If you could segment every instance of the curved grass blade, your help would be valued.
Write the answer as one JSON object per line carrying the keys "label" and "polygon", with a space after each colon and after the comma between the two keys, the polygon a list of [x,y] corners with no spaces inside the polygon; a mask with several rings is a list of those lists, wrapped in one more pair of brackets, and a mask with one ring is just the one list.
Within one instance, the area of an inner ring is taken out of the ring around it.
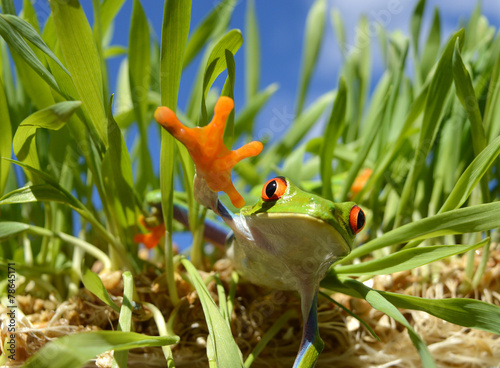
{"label": "curved grass blade", "polygon": [[94,331],[68,335],[57,339],[44,346],[40,351],[27,361],[23,367],[28,368],[78,368],[97,355],[109,350],[122,351],[136,348],[160,346],[175,344],[179,341],[179,337],[163,336],[149,336],[133,332],[111,331]]}
{"label": "curved grass blade", "polygon": [[50,1],[51,8],[58,39],[67,67],[71,74],[76,89],[98,135],[102,144],[106,147],[108,146],[107,131],[107,121],[105,112],[103,92],[103,83],[101,67],[101,63],[93,34],[84,12],[77,0],[75,0],[70,3],[57,1]]}
{"label": "curved grass blade", "polygon": [[496,334],[500,334],[500,307],[495,305],[477,300],[464,298],[429,299],[389,292],[379,291],[380,294],[391,303],[400,308],[424,311],[425,312],[454,324],[470,328],[482,330]]}
{"label": "curved grass blade", "polygon": [[344,274],[352,276],[375,275],[381,275],[404,271],[413,269],[457,254],[461,254],[489,244],[490,239],[488,238],[474,245],[449,245],[427,246],[401,250],[393,254],[357,264],[335,267],[336,274]]}
{"label": "curved grass blade", "polygon": [[32,25],[23,19],[19,17],[8,14],[4,14],[6,15],[1,15],[15,30],[39,49],[43,52],[57,64],[66,74],[70,75],[70,73],[46,44],[38,33]]}
{"label": "curved grass blade", "polygon": [[227,68],[226,55],[226,50],[230,51],[234,55],[242,45],[243,39],[241,32],[238,30],[231,30],[220,39],[214,47],[207,61],[203,81],[203,91],[201,105],[201,118],[200,125],[205,126],[208,122],[206,103],[207,94],[216,78]]}
{"label": "curved grass blade", "polygon": [[500,202],[492,202],[494,203],[484,204],[457,209],[429,217],[407,224],[388,232],[381,236],[355,249],[347,256],[338,262],[341,263],[346,263],[357,257],[363,256],[383,247],[404,243],[413,240],[418,240],[452,234],[470,233],[490,230],[500,227]]}
{"label": "curved grass blade", "polygon": [[0,34],[12,49],[17,52],[22,59],[51,87],[56,91],[60,92],[59,87],[53,76],[45,67],[38,58],[34,52],[25,41],[21,34],[15,30],[5,18],[5,15],[0,14]]}
{"label": "curved grass blade", "polygon": [[500,137],[498,137],[490,143],[474,160],[467,168],[460,177],[447,199],[439,211],[441,213],[460,207],[467,199],[470,195],[473,189],[498,158],[500,154]]}
{"label": "curved grass blade", "polygon": [[[244,367],[240,351],[231,333],[231,330],[212,298],[207,288],[197,270],[190,261],[184,258],[181,261],[191,278],[191,282],[196,289],[202,306],[212,342],[216,361],[218,367]],[[209,350],[207,345],[207,352]]]}
{"label": "curved grass blade", "polygon": [[107,305],[112,308],[115,312],[120,313],[120,308],[116,304],[111,298],[109,294],[98,275],[89,269],[85,267],[85,269],[82,275],[82,281],[86,289],[87,289],[91,292]]}
{"label": "curved grass blade", "polygon": [[34,167],[38,167],[39,165],[35,139],[35,135],[38,128],[44,128],[54,130],[58,130],[63,127],[66,122],[81,105],[81,101],[64,101],[51,106],[42,110],[36,112],[27,117],[19,126],[16,131],[13,141],[13,149],[15,154],[20,161],[24,161],[28,159],[27,163]]}
{"label": "curved grass blade", "polygon": [[410,337],[420,356],[423,367],[437,367],[423,339],[419,336],[398,309],[380,293],[378,291],[371,289],[360,282],[352,279],[348,279],[343,282],[346,286],[351,288],[361,295],[372,307],[386,314],[407,328]]}
{"label": "curved grass blade", "polygon": [[420,68],[421,80],[425,81],[432,68],[435,64],[436,59],[438,55],[440,46],[440,28],[441,30],[439,12],[438,8],[434,8],[434,12],[431,29],[430,29],[428,37],[421,56],[420,63]]}
{"label": "curved grass blade", "polygon": [[0,221],[0,241],[3,241],[9,239],[9,238],[14,236],[19,235],[29,230],[30,225],[24,223],[7,221]]}
{"label": "curved grass blade", "polygon": [[311,79],[312,74],[316,64],[317,64],[319,52],[324,34],[327,10],[327,5],[325,0],[316,0],[312,6],[307,16],[303,50],[301,74],[298,92],[297,100],[296,115],[299,116],[302,112],[307,92]]}

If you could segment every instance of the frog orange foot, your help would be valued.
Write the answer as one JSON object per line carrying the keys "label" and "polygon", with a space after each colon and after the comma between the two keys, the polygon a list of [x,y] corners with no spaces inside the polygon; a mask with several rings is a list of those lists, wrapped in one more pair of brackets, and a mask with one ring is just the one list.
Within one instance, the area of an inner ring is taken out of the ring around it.
{"label": "frog orange foot", "polygon": [[160,125],[168,131],[177,139],[186,146],[196,166],[197,174],[205,180],[209,188],[214,192],[223,191],[227,194],[235,207],[240,207],[244,206],[244,200],[236,190],[231,180],[231,170],[242,159],[258,155],[263,149],[262,143],[255,141],[249,143],[236,150],[230,151],[223,142],[223,135],[227,119],[234,106],[233,100],[228,97],[220,97],[216,104],[212,121],[205,127],[190,128],[183,125],[172,110],[166,107],[158,107],[155,113],[155,118]]}

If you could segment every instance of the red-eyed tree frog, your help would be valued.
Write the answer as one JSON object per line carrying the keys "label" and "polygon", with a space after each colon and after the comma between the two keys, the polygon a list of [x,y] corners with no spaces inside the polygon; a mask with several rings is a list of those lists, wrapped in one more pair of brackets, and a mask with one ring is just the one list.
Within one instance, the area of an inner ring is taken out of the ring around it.
{"label": "red-eyed tree frog", "polygon": [[[313,367],[324,345],[319,335],[317,316],[317,299],[319,283],[332,263],[350,252],[355,235],[362,229],[365,223],[365,214],[354,202],[335,203],[301,190],[286,178],[278,176],[264,184],[261,198],[255,205],[243,207],[244,201],[231,182],[230,175],[232,167],[243,158],[259,155],[263,148],[261,142],[251,142],[234,151],[230,151],[223,142],[222,138],[227,118],[234,106],[233,100],[227,97],[220,97],[215,107],[215,114],[210,124],[201,128],[188,128],[181,124],[173,111],[166,107],[159,107],[155,113],[155,119],[187,148],[196,166],[194,188],[196,200],[219,215],[232,230],[233,234],[229,237],[227,254],[232,260],[237,271],[250,282],[282,290],[295,290],[300,294],[302,314],[304,323],[301,345],[293,367]],[[232,213],[218,198],[218,191],[226,192],[235,207],[242,208],[239,214]]]}

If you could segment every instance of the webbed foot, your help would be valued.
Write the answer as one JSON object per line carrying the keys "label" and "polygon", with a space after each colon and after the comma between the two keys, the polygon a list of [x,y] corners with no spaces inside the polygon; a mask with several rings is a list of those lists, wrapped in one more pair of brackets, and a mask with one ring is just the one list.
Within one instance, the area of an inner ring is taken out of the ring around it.
{"label": "webbed foot", "polygon": [[228,195],[233,205],[239,208],[244,206],[244,201],[242,197],[236,190],[231,180],[231,170],[242,159],[258,155],[263,149],[262,143],[255,141],[249,143],[236,150],[230,151],[223,142],[223,135],[227,119],[234,106],[233,100],[228,97],[220,97],[216,104],[212,121],[205,127],[188,128],[181,123],[173,111],[166,107],[158,107],[154,116],[158,123],[169,132],[187,148],[195,164],[197,174],[207,185],[210,190],[214,192],[223,191]]}

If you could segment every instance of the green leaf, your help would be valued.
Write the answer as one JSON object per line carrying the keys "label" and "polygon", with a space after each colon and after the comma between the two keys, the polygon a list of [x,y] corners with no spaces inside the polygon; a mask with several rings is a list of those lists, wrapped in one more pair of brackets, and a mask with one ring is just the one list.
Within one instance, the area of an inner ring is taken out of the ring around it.
{"label": "green leaf", "polygon": [[477,184],[494,163],[497,161],[500,154],[500,135],[488,145],[473,161],[462,174],[451,192],[439,211],[439,213],[445,212],[459,207],[464,203],[470,195],[472,191]]}
{"label": "green leaf", "polygon": [[303,48],[301,75],[300,80],[297,99],[297,106],[296,113],[298,117],[302,112],[306,95],[311,79],[312,73],[318,60],[319,51],[320,49],[324,34],[327,10],[327,5],[325,0],[316,0],[309,12],[307,17]]}
{"label": "green leaf", "polygon": [[91,29],[89,25],[84,12],[77,0],[74,0],[69,3],[57,1],[50,1],[52,12],[58,39],[67,67],[71,74],[75,87],[84,106],[90,117],[92,124],[98,135],[102,144],[106,146],[108,141],[106,131],[107,121],[104,108],[103,85],[103,79],[101,69],[101,63]]}
{"label": "green leaf", "polygon": [[101,12],[100,10],[101,16],[100,15],[101,23],[101,30],[103,34],[106,34],[115,17],[122,7],[125,1],[126,0],[104,0],[101,4]]}
{"label": "green leaf", "polygon": [[45,67],[38,58],[34,52],[25,41],[21,34],[14,29],[5,18],[5,15],[0,14],[0,34],[8,44],[20,57],[24,61],[51,87],[58,92],[59,88],[53,76]]}
{"label": "green leaf", "polygon": [[340,261],[340,263],[346,263],[354,258],[362,256],[387,246],[399,244],[413,240],[418,240],[453,234],[469,233],[494,229],[500,227],[500,202],[492,202],[494,203],[484,204],[457,209],[425,218],[402,226],[386,233],[353,250],[350,254]]}
{"label": "green leaf", "polygon": [[203,81],[202,108],[201,120],[200,125],[204,126],[208,123],[208,119],[205,102],[208,92],[216,78],[227,68],[226,57],[226,50],[230,51],[234,56],[244,41],[241,32],[238,30],[231,30],[221,38],[213,48],[207,61]]}
{"label": "green leaf", "polygon": [[25,232],[31,227],[27,224],[22,223],[18,222],[4,221],[0,221],[0,241],[3,241],[9,238],[20,234]]}
{"label": "green leaf", "polygon": [[26,186],[10,192],[0,198],[0,205],[13,204],[25,203],[41,201],[51,201],[66,204],[74,207],[78,207],[78,205],[74,199],[75,198],[68,197],[61,191],[50,184],[38,184],[36,185]]}
{"label": "green leaf", "polygon": [[[426,1],[424,0],[419,0],[417,4],[414,9],[411,21],[411,38],[415,56],[418,56],[420,34],[422,19]],[[414,58],[417,59],[417,57]]]}
{"label": "green leaf", "polygon": [[346,41],[344,25],[341,14],[337,8],[333,8],[331,11],[331,21],[334,31],[339,47],[339,48],[344,61],[347,56],[348,51],[346,45]]}
{"label": "green leaf", "polygon": [[426,246],[402,250],[390,255],[376,258],[372,260],[356,264],[337,267],[335,270],[337,274],[345,274],[353,276],[374,275],[380,275],[393,273],[413,269],[453,255],[460,254],[476,249],[489,243],[490,239],[488,238],[474,245],[448,245]]}
{"label": "green leaf", "polygon": [[53,341],[44,346],[40,351],[27,361],[23,367],[28,368],[78,368],[84,365],[88,361],[94,358],[99,354],[111,350],[119,351],[145,347],[161,346],[175,344],[179,341],[179,337],[163,336],[150,336],[132,332],[110,331],[91,331],[64,336]]}
{"label": "green leaf", "polygon": [[249,0],[247,4],[245,23],[245,37],[246,41],[245,48],[245,77],[246,97],[246,101],[251,101],[252,99],[257,93],[259,89],[260,73],[260,49],[259,34],[254,0]]}
{"label": "green leaf", "polygon": [[374,308],[388,315],[407,328],[410,338],[417,349],[421,359],[422,365],[425,367],[436,367],[435,363],[423,339],[418,335],[398,309],[385,298],[384,295],[375,290],[371,289],[360,282],[352,279],[348,279],[344,281],[345,285],[353,289],[357,292]]}
{"label": "green leaf", "polygon": [[35,142],[36,132],[38,128],[44,128],[54,130],[58,130],[63,127],[65,123],[81,105],[81,101],[64,101],[34,113],[24,120],[19,126],[15,134],[13,142],[13,149],[15,154],[20,161],[26,160],[29,154],[31,166],[38,167],[38,157]]}
{"label": "green leaf", "polygon": [[112,308],[115,312],[120,313],[120,308],[116,304],[111,298],[108,292],[102,282],[102,281],[98,275],[86,267],[82,275],[82,281],[86,289],[87,289],[91,292],[107,305]]}
{"label": "green leaf", "polygon": [[445,101],[453,81],[452,66],[452,60],[456,40],[459,39],[462,44],[463,42],[464,29],[461,29],[452,36],[447,45],[438,63],[427,94],[419,140],[410,170],[409,175],[405,182],[399,203],[396,217],[395,228],[403,221],[403,217],[411,207],[409,204],[427,156],[434,141],[442,121],[441,114],[445,105]]}
{"label": "green leaf", "polygon": [[333,194],[331,180],[333,172],[332,165],[333,155],[336,144],[342,133],[344,125],[345,115],[347,100],[347,94],[345,80],[341,77],[339,85],[331,113],[325,129],[324,137],[321,148],[320,159],[320,171],[322,183],[322,196],[327,199],[333,200]]}
{"label": "green leaf", "polygon": [[43,52],[56,63],[66,73],[70,75],[69,71],[68,71],[52,51],[46,44],[38,33],[32,25],[23,19],[16,16],[7,14],[8,15],[1,15],[17,32]]}
{"label": "green leaf", "polygon": [[454,324],[470,328],[478,329],[490,332],[494,334],[500,334],[500,307],[492,304],[483,302],[478,300],[462,298],[429,299],[389,292],[378,291],[387,300],[399,308],[418,310],[423,311],[437,317]]}
{"label": "green leaf", "polygon": [[[175,112],[177,107],[177,101],[183,63],[183,59],[189,32],[191,12],[191,1],[180,2],[171,0],[166,0],[164,8],[160,57],[160,74],[161,104],[168,107]],[[175,148],[174,138],[166,131],[162,130],[160,165],[160,181],[162,210],[166,229],[166,243],[165,247],[166,255],[167,282],[170,298],[175,306],[179,301],[175,282],[174,273],[172,240],[173,220],[173,179],[175,156],[174,146]]]}
{"label": "green leaf", "polygon": [[207,288],[197,270],[190,261],[184,258],[181,262],[185,267],[198,294],[202,305],[211,339],[213,339],[213,347],[215,354],[215,359],[218,367],[243,367],[244,365],[242,360],[241,353],[231,333],[231,330],[212,298]]}

